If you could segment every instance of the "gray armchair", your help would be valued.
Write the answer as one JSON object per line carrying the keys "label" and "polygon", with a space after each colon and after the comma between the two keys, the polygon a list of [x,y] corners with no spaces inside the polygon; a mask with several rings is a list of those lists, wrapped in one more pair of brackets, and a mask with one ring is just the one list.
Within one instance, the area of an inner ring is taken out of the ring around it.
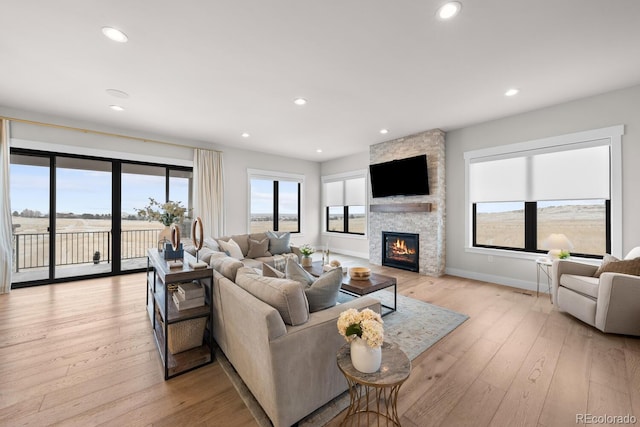
{"label": "gray armchair", "polygon": [[[567,260],[554,260],[552,268],[552,296],[553,302],[560,310],[568,313],[603,332],[640,336],[640,276],[608,272],[602,273],[599,278],[593,277],[599,266]],[[624,259],[632,259],[640,256],[640,247],[636,247]]]}

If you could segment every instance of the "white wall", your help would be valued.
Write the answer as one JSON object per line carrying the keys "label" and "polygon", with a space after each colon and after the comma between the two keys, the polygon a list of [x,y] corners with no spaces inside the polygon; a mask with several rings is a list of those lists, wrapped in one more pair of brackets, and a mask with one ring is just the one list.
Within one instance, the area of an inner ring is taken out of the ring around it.
{"label": "white wall", "polygon": [[168,142],[169,144],[139,141],[128,139],[26,124],[18,122],[12,123],[12,138],[18,138],[20,147],[52,151],[57,151],[64,145],[64,152],[68,152],[94,156],[192,166],[194,147],[223,151],[224,162],[226,234],[238,234],[247,232],[248,220],[248,195],[247,169],[251,168],[306,175],[303,192],[302,219],[302,234],[293,236],[292,241],[297,244],[307,243],[320,244],[320,164],[316,162],[306,161],[233,148],[222,145],[198,141],[179,139],[161,135],[145,134],[138,132],[30,112],[0,106],[0,115],[41,122]]}
{"label": "white wall", "polygon": [[[535,289],[536,267],[534,261],[506,257],[494,256],[491,263],[487,255],[465,252],[465,175],[463,152],[468,151],[617,125],[625,125],[625,133],[622,139],[623,171],[623,200],[623,254],[640,244],[640,222],[637,217],[640,210],[640,192],[636,189],[640,179],[640,113],[640,86],[629,88],[545,108],[448,132],[446,136],[446,174],[447,196],[446,254],[447,264],[446,273],[480,279],[528,289]],[[541,286],[546,292],[546,280]]]}
{"label": "white wall", "polygon": [[[369,258],[369,245],[368,236],[361,236],[322,232],[325,226],[321,223],[324,217],[321,211],[323,207],[319,207],[320,213],[319,222],[320,230],[322,233],[321,240],[322,245],[328,244],[331,251],[367,259]],[[320,167],[320,175],[324,176],[356,171],[357,170],[368,170],[369,164],[369,150],[338,159],[323,162]]]}
{"label": "white wall", "polygon": [[248,193],[249,189],[247,173],[247,169],[256,169],[305,175],[304,187],[302,191],[301,220],[301,233],[292,235],[292,242],[298,245],[308,243],[317,246],[320,242],[319,228],[320,218],[320,163],[255,152],[226,147],[223,150],[225,185],[225,200],[226,230],[228,235],[247,232],[248,216]]}

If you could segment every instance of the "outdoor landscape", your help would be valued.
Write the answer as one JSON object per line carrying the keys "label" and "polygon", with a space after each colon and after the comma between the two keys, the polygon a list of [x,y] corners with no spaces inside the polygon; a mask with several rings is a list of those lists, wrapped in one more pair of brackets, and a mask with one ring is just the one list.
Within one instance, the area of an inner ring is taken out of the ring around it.
{"label": "outdoor landscape", "polygon": [[[538,247],[544,249],[543,241],[552,233],[564,233],[573,245],[572,252],[587,254],[603,255],[606,251],[605,216],[605,209],[603,203],[594,205],[572,205],[544,207],[538,209]],[[486,245],[512,247],[524,247],[524,214],[522,209],[513,211],[484,213],[477,213],[477,243]]]}

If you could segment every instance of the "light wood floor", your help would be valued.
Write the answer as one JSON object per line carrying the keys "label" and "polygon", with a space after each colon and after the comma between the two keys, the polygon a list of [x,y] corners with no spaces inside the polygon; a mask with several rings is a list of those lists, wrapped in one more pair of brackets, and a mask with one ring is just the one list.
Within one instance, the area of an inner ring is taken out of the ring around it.
{"label": "light wood floor", "polygon": [[[401,388],[398,406],[403,426],[576,426],[576,414],[640,416],[640,339],[603,334],[554,309],[545,293],[536,298],[515,289],[454,277],[435,278],[374,266],[374,270],[396,276],[402,294],[468,314],[470,319],[413,361],[412,375]],[[0,425],[27,425],[200,426],[252,426],[257,425],[217,362],[165,382],[145,309],[145,283],[143,273],[125,276],[22,289],[0,296]],[[328,425],[337,427],[342,415]]]}

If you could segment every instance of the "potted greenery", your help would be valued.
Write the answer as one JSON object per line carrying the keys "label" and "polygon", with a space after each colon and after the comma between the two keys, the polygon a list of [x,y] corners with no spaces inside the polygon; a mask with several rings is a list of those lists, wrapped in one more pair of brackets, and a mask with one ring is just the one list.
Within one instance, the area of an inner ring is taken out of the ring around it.
{"label": "potted greenery", "polygon": [[183,207],[180,201],[177,202],[169,201],[165,203],[161,203],[150,197],[149,199],[149,203],[144,209],[137,209],[137,214],[140,218],[150,221],[148,222],[157,221],[161,223],[166,227],[160,232],[158,240],[159,246],[164,246],[164,243],[170,241],[170,226],[173,224],[180,224],[187,216],[188,208]]}
{"label": "potted greenery", "polygon": [[301,261],[301,265],[305,267],[308,267],[312,265],[312,261],[311,256],[315,251],[315,250],[311,245],[307,244],[303,244],[299,249],[303,257]]}

